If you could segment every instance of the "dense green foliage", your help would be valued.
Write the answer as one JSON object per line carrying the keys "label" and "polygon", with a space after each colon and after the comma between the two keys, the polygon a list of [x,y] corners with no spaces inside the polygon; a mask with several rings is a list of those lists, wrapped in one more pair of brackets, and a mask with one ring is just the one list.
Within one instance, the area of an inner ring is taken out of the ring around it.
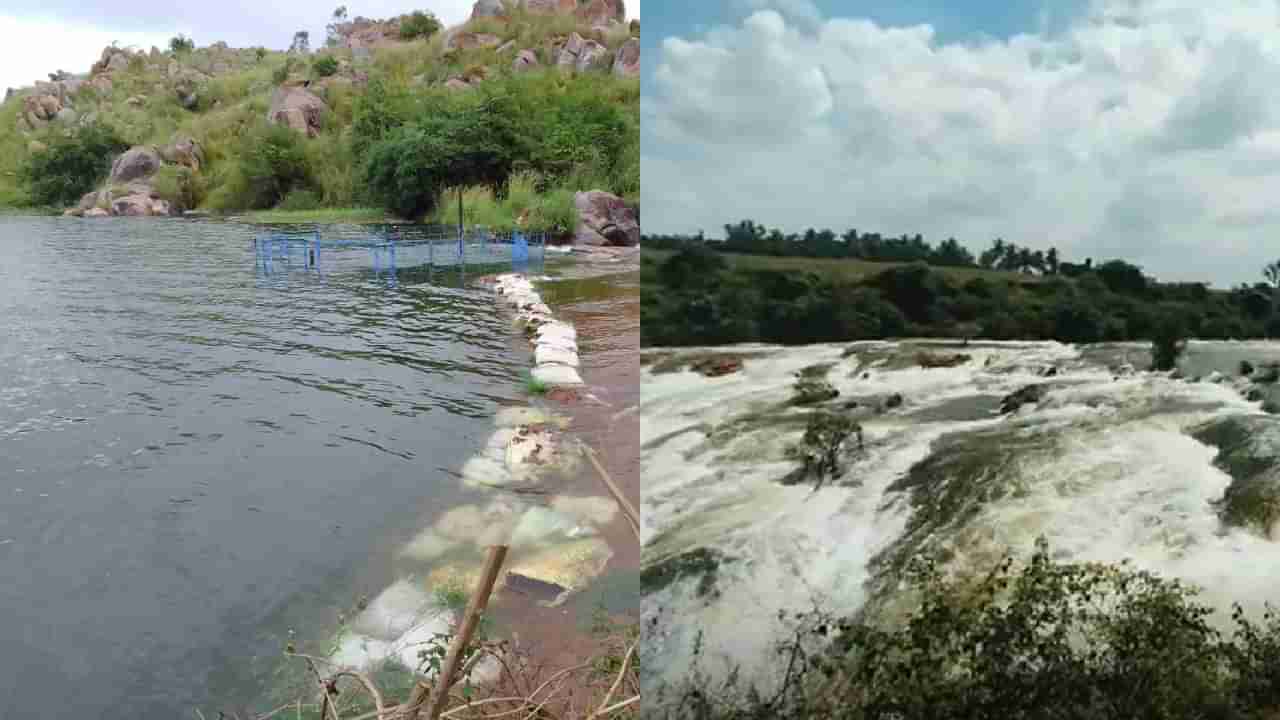
{"label": "dense green foliage", "polygon": [[[940,718],[986,720],[992,718],[1095,720],[1102,718],[1154,719],[1212,718],[1226,720],[1272,718],[1280,702],[1280,619],[1268,611],[1259,624],[1237,610],[1233,616],[1234,633],[1226,635],[1210,622],[1211,609],[1199,602],[1195,588],[1124,566],[1056,563],[1042,539],[1028,565],[1016,570],[1008,560],[977,580],[948,580],[930,563],[918,561],[907,575],[920,604],[899,624],[884,628],[867,622],[811,616],[801,623],[796,642],[780,649],[779,675],[783,689],[766,697],[737,686],[732,679],[717,689],[696,671],[686,686],[675,689],[679,702],[663,692],[665,712],[651,711],[652,718],[822,718],[860,720]],[[825,651],[805,652],[813,636],[834,640]]]}
{"label": "dense green foliage", "polygon": [[113,156],[125,150],[128,146],[111,127],[103,124],[92,124],[80,127],[68,134],[52,133],[47,136],[47,148],[32,154],[20,168],[19,177],[27,187],[31,200],[37,204],[51,206],[75,204],[84,195],[93,189],[108,173]]}
{"label": "dense green foliage", "polygon": [[478,185],[490,188],[500,196],[504,190],[525,140],[515,123],[508,96],[476,92],[449,105],[436,108],[411,122],[390,131],[370,149],[366,163],[365,179],[373,198],[401,217],[418,217],[434,209],[445,189]]}
{"label": "dense green foliage", "polygon": [[236,175],[225,188],[234,206],[255,209],[274,207],[294,191],[310,187],[314,181],[304,146],[304,137],[285,126],[260,121],[241,137],[240,159]]}
{"label": "dense green foliage", "polygon": [[170,39],[169,45],[170,51],[176,54],[193,51],[195,46],[193,39],[189,38],[182,34],[180,34]]}
{"label": "dense green foliage", "polygon": [[321,55],[312,63],[312,67],[316,75],[320,77],[328,77],[334,75],[338,69],[338,61],[333,55]]}
{"label": "dense green foliage", "polygon": [[[602,189],[633,197],[639,190],[638,131],[624,108],[607,91],[612,81],[597,77],[564,78],[546,74],[496,77],[465,93],[412,94],[380,81],[372,83],[353,108],[352,145],[363,164],[365,181],[372,199],[402,217],[415,217],[434,211],[444,190],[459,187],[484,187],[499,201],[505,197],[511,175],[520,172],[533,179],[536,190],[543,194],[584,189]],[[543,227],[553,228],[564,218],[556,217]]]}
{"label": "dense green foliage", "polygon": [[1208,339],[1255,338],[1275,335],[1280,329],[1280,316],[1275,310],[1276,287],[1264,283],[1216,292],[1199,283],[1160,283],[1145,276],[1138,267],[1122,261],[1080,265],[1078,274],[1041,276],[932,266],[926,263],[884,264],[856,279],[818,271],[769,269],[766,263],[737,263],[736,258],[694,241],[675,254],[647,255],[642,262],[642,341],[649,345],[708,345],[758,341],[791,344],[914,336],[1008,339],[1054,339],[1071,343],[1162,338],[1171,351],[1187,336]]}
{"label": "dense green foliage", "polygon": [[441,30],[441,23],[432,13],[419,10],[405,16],[401,20],[399,32],[401,40],[411,40],[421,38],[427,38]]}

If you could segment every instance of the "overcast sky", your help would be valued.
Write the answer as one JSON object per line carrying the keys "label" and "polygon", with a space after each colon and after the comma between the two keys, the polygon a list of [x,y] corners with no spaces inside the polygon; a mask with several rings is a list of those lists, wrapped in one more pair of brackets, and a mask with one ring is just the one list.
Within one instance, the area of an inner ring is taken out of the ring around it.
{"label": "overcast sky", "polygon": [[[221,40],[234,47],[263,46],[276,49],[287,49],[295,30],[309,30],[313,48],[321,45],[332,12],[343,0],[223,0],[175,3],[171,0],[137,0],[127,3],[100,0],[4,0],[0,5],[0,88],[26,86],[58,69],[85,73],[107,45],[116,40],[121,46],[166,47],[171,37],[182,32],[202,46]],[[420,9],[433,11],[447,26],[461,22],[469,16],[474,0],[351,0],[346,3],[351,16],[382,18]],[[629,17],[640,17],[640,0],[626,0]]]}
{"label": "overcast sky", "polygon": [[898,234],[922,232],[933,242],[953,235],[977,251],[998,236],[1036,249],[1055,245],[1071,259],[1122,257],[1163,278],[1208,281],[1220,285],[1259,281],[1261,265],[1280,256],[1280,13],[1277,0],[1102,0],[1087,2],[815,2],[811,0],[728,0],[688,12],[688,3],[650,0],[646,20],[642,112],[642,190],[646,232],[720,232],[722,224],[746,217],[796,232],[811,226]]}

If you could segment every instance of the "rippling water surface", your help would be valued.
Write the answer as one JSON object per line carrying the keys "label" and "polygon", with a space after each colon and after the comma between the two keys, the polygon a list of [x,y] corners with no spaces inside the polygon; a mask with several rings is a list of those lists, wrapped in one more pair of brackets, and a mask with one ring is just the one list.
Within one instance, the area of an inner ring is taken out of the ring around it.
{"label": "rippling water surface", "polygon": [[263,275],[255,271],[251,226],[195,222],[0,218],[0,576],[0,718],[69,717],[191,717],[193,707],[257,693],[289,630],[331,620],[339,605],[385,582],[391,549],[441,508],[469,500],[452,473],[488,435],[496,408],[519,397],[519,377],[530,361],[487,293],[466,287],[461,274],[401,270],[394,284],[372,272],[360,251],[327,257],[322,274],[299,271]]}

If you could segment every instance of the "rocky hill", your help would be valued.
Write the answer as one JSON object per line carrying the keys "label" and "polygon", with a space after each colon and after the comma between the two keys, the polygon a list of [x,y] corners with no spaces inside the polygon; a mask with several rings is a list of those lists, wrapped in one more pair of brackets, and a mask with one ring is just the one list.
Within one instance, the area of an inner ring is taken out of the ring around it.
{"label": "rocky hill", "polygon": [[[639,23],[627,22],[622,0],[477,0],[468,22],[446,30],[424,11],[388,19],[335,17],[323,47],[311,53],[302,37],[287,51],[230,47],[220,42],[197,48],[177,38],[170,50],[107,47],[86,74],[57,72],[27,88],[7,91],[0,109],[0,206],[68,204],[65,213],[87,217],[117,215],[171,215],[191,211],[233,212],[255,208],[345,207],[376,204],[363,187],[370,150],[387,131],[435,114],[465,113],[500,95],[525,132],[509,162],[511,191],[480,187],[466,191],[487,224],[540,226],[596,242],[638,242],[639,136]],[[120,150],[86,163],[86,128],[104,128]],[[87,180],[63,169],[87,166],[98,170]],[[582,220],[566,228],[569,204]],[[51,186],[46,175],[74,176]]]}

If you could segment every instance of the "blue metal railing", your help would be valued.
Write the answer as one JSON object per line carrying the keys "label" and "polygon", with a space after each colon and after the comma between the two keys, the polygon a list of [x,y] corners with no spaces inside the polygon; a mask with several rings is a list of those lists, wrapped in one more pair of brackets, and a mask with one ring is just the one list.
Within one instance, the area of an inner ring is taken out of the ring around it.
{"label": "blue metal railing", "polygon": [[323,238],[318,230],[310,232],[274,232],[256,236],[253,240],[257,267],[268,274],[295,269],[295,258],[303,269],[320,271],[323,261],[333,268],[351,261],[351,255],[340,251],[367,249],[374,274],[387,272],[393,275],[400,268],[427,266],[433,267],[479,265],[512,264],[513,268],[527,270],[535,259],[538,267],[546,267],[546,233],[494,233],[480,227],[462,233],[416,228],[408,230],[393,229],[374,234],[344,237]]}

